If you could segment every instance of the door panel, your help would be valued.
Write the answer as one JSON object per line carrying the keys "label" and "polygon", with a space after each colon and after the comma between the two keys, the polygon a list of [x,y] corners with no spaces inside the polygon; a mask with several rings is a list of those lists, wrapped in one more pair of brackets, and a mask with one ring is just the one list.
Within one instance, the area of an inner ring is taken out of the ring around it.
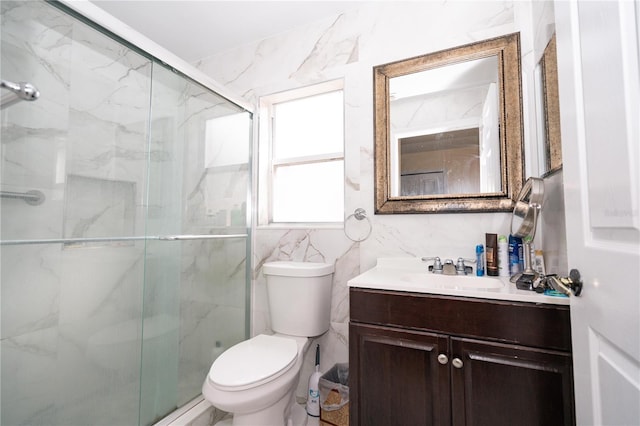
{"label": "door panel", "polygon": [[563,150],[568,262],[570,267],[580,270],[584,284],[582,297],[571,297],[571,311],[577,420],[579,424],[616,425],[640,424],[640,219],[640,88],[638,61],[638,3],[625,1],[583,2],[562,0],[555,3],[562,141]]}

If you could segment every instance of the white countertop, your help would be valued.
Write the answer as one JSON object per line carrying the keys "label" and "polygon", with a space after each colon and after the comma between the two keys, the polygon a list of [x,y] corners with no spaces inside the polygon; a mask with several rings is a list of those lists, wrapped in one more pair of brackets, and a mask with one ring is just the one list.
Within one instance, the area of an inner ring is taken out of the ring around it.
{"label": "white countertop", "polygon": [[569,297],[560,297],[544,295],[531,291],[517,289],[515,283],[510,282],[508,277],[483,277],[438,275],[428,271],[428,263],[422,261],[418,258],[379,258],[375,267],[355,277],[348,281],[348,286],[362,288],[444,295],[525,302],[564,305],[569,305]]}

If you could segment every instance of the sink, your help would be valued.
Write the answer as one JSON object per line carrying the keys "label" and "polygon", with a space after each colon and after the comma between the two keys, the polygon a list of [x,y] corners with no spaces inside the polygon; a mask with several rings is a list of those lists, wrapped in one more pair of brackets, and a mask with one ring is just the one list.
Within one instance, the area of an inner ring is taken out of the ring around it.
{"label": "sink", "polygon": [[435,274],[427,272],[422,272],[418,273],[410,273],[402,275],[399,279],[412,284],[422,285],[429,288],[436,288],[468,290],[486,290],[501,289],[506,285],[503,281],[497,278],[493,278],[464,275],[447,275]]}
{"label": "sink", "polygon": [[447,275],[435,274],[427,270],[427,265],[420,258],[402,257],[400,258],[378,258],[375,266],[348,281],[348,286],[373,290],[395,291],[479,298],[480,299],[505,300],[522,302],[545,303],[569,305],[569,298],[544,295],[532,291],[520,290],[506,277],[479,277],[475,275]]}

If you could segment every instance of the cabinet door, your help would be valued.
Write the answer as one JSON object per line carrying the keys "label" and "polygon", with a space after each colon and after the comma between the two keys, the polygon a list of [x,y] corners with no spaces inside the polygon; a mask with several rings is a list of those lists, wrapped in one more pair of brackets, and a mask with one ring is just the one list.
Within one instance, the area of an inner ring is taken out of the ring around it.
{"label": "cabinet door", "polygon": [[431,333],[415,331],[407,331],[386,327],[350,323],[350,425],[374,426],[379,425],[450,425],[450,387],[448,359],[442,357],[438,360],[439,355],[446,356],[448,340],[446,336]]}
{"label": "cabinet door", "polygon": [[467,339],[451,338],[452,348],[452,413],[453,425],[531,426],[571,425],[575,423],[574,416],[571,356],[564,352],[542,350],[527,347],[486,342]]}

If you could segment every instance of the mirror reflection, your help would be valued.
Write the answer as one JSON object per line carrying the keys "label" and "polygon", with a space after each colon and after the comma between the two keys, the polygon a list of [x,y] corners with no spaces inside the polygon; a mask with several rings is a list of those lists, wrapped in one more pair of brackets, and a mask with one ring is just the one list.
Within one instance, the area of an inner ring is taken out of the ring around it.
{"label": "mirror reflection", "polygon": [[391,196],[410,196],[450,194],[496,193],[501,191],[499,122],[500,118],[499,99],[498,56],[491,56],[407,75],[391,78],[389,82],[390,104],[391,162]]}
{"label": "mirror reflection", "polygon": [[499,37],[374,67],[375,137],[375,199],[376,213],[418,213],[511,211],[514,197],[523,185],[522,136],[522,110],[519,33]]}
{"label": "mirror reflection", "polygon": [[560,112],[558,86],[557,64],[556,41],[556,36],[554,34],[545,49],[538,66],[540,79],[539,83],[542,93],[542,107],[543,111],[540,115],[543,120],[544,130],[541,134],[542,160],[542,174],[552,173],[562,168],[562,155],[560,125]]}

